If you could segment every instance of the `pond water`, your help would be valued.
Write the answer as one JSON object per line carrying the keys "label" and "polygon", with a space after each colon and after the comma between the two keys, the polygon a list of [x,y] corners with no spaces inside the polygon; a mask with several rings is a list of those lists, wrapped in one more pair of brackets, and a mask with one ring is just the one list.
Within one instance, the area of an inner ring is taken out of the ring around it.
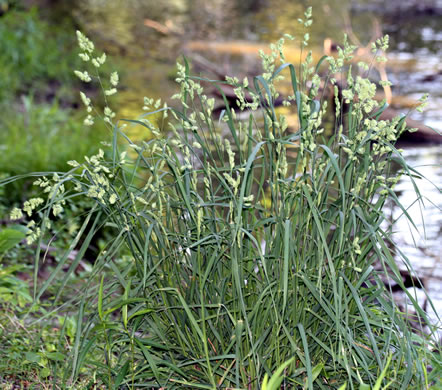
{"label": "pond water", "polygon": [[[284,0],[244,0],[240,2],[232,0],[164,0],[159,2],[134,0],[82,0],[70,11],[87,32],[112,52],[124,57],[122,65],[125,70],[121,80],[125,88],[120,95],[120,117],[134,117],[141,113],[142,96],[167,99],[176,89],[173,79],[175,59],[183,53],[194,59],[196,53],[212,62],[219,73],[233,75],[256,74],[259,70],[256,51],[286,33],[302,38],[297,18],[302,17],[306,6],[313,5],[313,20],[311,43],[314,50],[321,53],[325,38],[340,42],[344,31],[348,32],[351,39],[366,45],[375,33],[389,34],[391,43],[387,73],[393,84],[393,94],[402,98],[403,105],[395,108],[406,113],[411,100],[415,101],[425,92],[430,92],[430,101],[425,113],[420,115],[413,113],[411,117],[442,132],[442,17],[442,2],[438,0],[417,1],[337,0],[288,1]],[[410,206],[409,212],[420,232],[410,228],[398,210],[392,210],[393,219],[400,218],[396,227],[395,240],[424,280],[438,312],[442,314],[442,281],[441,242],[442,218],[440,212],[442,201],[440,193],[441,181],[442,144],[421,146],[408,144],[404,146],[406,159],[411,166],[415,167],[429,180],[419,180],[418,185],[426,207],[420,210],[418,205]],[[414,189],[410,181],[403,179],[397,187],[400,200],[408,205],[414,200]],[[423,234],[423,221],[426,229]]]}

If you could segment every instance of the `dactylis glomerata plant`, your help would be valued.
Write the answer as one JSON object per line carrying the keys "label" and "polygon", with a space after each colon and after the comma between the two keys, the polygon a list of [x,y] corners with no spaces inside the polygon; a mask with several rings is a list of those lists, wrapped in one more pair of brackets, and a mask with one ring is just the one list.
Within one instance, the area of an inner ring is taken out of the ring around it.
{"label": "dactylis glomerata plant", "polygon": [[[188,63],[177,64],[179,89],[172,107],[145,97],[144,109],[149,111],[137,119],[116,121],[107,99],[117,91],[118,75],[113,72],[109,80],[101,78],[100,66],[106,59],[82,33],[77,32],[82,58],[95,72],[75,71],[84,82],[100,82],[107,100],[102,113],[83,92],[80,96],[87,109],[86,126],[101,116],[108,123],[113,136],[111,145],[83,162],[71,161],[72,171],[39,178],[36,183],[48,197],[28,200],[23,209],[29,216],[38,209],[44,213],[40,227],[29,226],[28,240],[42,239],[49,228],[49,218],[63,218],[64,205],[81,197],[93,198],[97,205],[91,210],[71,247],[75,247],[84,234],[80,254],[103,222],[115,229],[115,236],[95,262],[94,272],[80,299],[75,347],[64,378],[76,379],[85,365],[94,367],[96,378],[110,388],[226,388],[259,389],[265,376],[265,385],[297,389],[356,388],[375,385],[378,378],[391,388],[423,388],[426,381],[427,346],[410,329],[380,277],[387,274],[401,285],[402,281],[393,257],[391,234],[383,228],[383,207],[388,200],[400,204],[393,189],[401,175],[420,176],[409,168],[394,144],[403,131],[407,131],[404,115],[388,121],[379,119],[387,105],[374,99],[377,86],[368,78],[371,67],[365,63],[352,64],[355,48],[345,40],[336,57],[322,57],[314,67],[312,53],[308,51],[299,68],[285,61],[283,45],[288,35],[272,46],[269,54],[261,53],[264,74],[241,81],[232,76],[218,82],[191,76]],[[234,108],[224,96],[221,113],[214,115],[216,100],[205,95],[203,84],[230,85],[238,98]],[[282,101],[291,119],[287,119],[275,105],[278,84],[288,78],[292,91]],[[148,141],[131,141],[126,132],[132,126],[144,126]],[[388,35],[373,44],[374,57],[381,60],[388,43]],[[409,293],[423,327],[427,322],[426,316]],[[130,252],[130,261],[117,261],[122,246]],[[104,268],[115,275],[93,283]],[[312,21],[310,8],[301,22],[307,30]],[[35,293],[38,299],[51,283],[51,278]],[[269,383],[268,377],[285,362],[283,367]],[[326,129],[323,119],[332,115],[331,126]],[[306,32],[301,44],[305,52],[309,37]],[[15,218],[22,215],[21,209],[12,211]],[[59,262],[58,273],[68,257]]]}

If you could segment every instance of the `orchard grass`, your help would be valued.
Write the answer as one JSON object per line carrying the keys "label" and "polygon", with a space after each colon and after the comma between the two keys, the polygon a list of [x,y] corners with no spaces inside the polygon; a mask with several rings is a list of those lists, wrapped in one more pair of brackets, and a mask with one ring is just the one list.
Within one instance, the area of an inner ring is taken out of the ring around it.
{"label": "orchard grass", "polygon": [[[70,161],[71,171],[38,177],[35,184],[46,194],[44,206],[33,200],[27,206],[28,213],[41,215],[40,225],[28,224],[28,241],[40,244],[51,231],[51,220],[65,216],[65,209],[86,196],[95,201],[73,241],[49,278],[37,286],[40,253],[35,258],[34,300],[39,301],[60,273],[62,277],[53,306],[60,304],[60,296],[96,232],[105,225],[116,232],[96,259],[91,275],[76,298],[77,305],[75,334],[70,354],[56,380],[61,387],[71,387],[89,371],[89,388],[97,384],[110,388],[225,389],[381,389],[428,389],[433,378],[426,371],[432,360],[432,337],[414,333],[382,280],[387,276],[404,289],[422,328],[435,332],[424,312],[404,286],[395,261],[395,247],[382,210],[387,202],[394,202],[413,223],[392,188],[404,174],[414,181],[422,177],[406,163],[394,144],[406,127],[404,116],[386,122],[378,118],[387,105],[374,100],[376,85],[369,80],[370,65],[360,63],[357,70],[348,65],[356,48],[345,41],[336,58],[326,56],[313,65],[306,32],[301,44],[307,54],[299,67],[285,62],[282,39],[272,47],[269,56],[262,53],[263,75],[240,81],[232,76],[221,82],[191,76],[187,61],[177,65],[179,90],[174,107],[144,98],[145,113],[141,118],[116,121],[108,104],[102,113],[85,94],[81,98],[87,109],[86,126],[102,117],[113,133],[111,145],[83,162]],[[83,34],[78,33],[82,59],[91,68],[75,72],[85,82],[100,82],[107,100],[118,90],[117,74],[104,78],[99,69],[104,58]],[[238,107],[231,107],[226,97],[221,115],[214,115],[215,101],[204,94],[203,82],[216,87],[224,83],[235,89]],[[284,77],[291,84],[292,92],[283,102],[297,117],[297,123],[290,123],[275,107],[277,87]],[[127,128],[141,125],[151,137],[149,141],[132,141],[127,135]],[[386,36],[373,45],[374,60],[382,60],[389,41]],[[335,117],[332,135],[326,135],[321,119],[331,111]],[[322,96],[328,86],[334,91],[333,106]],[[307,30],[311,23],[311,8],[300,21]],[[129,261],[119,262],[120,253],[130,253]],[[69,253],[76,247],[76,258],[69,260]],[[415,183],[417,202],[423,201]],[[171,134],[160,130],[166,123]]]}

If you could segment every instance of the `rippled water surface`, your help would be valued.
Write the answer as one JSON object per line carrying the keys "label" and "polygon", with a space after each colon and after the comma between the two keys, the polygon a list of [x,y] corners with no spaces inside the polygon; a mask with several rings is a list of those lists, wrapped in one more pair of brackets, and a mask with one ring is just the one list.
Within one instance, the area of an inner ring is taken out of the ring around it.
{"label": "rippled water surface", "polygon": [[[441,239],[442,215],[440,211],[442,207],[442,197],[439,190],[442,186],[442,148],[438,146],[422,146],[420,147],[407,147],[404,151],[404,156],[409,165],[422,173],[425,179],[417,179],[415,183],[422,196],[422,202],[416,202],[416,194],[414,186],[409,177],[405,178],[399,182],[396,188],[399,199],[406,209],[413,221],[415,226],[409,223],[399,208],[393,208],[392,213],[393,219],[398,219],[394,229],[394,239],[403,253],[410,261],[416,272],[422,280],[432,299],[434,305],[434,309],[427,305],[427,309],[434,319],[437,320],[436,313],[442,314],[442,262],[441,257],[442,243]],[[417,291],[417,297],[421,303],[425,304],[425,294],[421,291]],[[407,269],[403,263],[399,261],[399,267],[403,270]]]}

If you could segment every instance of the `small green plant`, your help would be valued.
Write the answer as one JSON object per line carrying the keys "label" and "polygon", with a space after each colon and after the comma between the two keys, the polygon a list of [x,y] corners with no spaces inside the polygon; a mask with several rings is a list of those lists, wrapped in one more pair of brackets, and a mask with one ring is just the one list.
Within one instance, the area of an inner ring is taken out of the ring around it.
{"label": "small green plant", "polygon": [[[67,337],[66,328],[62,326],[58,328],[56,323],[57,315],[52,316],[50,320],[32,322],[25,314],[30,314],[28,309],[22,307],[19,309],[13,305],[3,301],[0,316],[0,339],[1,343],[0,352],[2,358],[0,362],[0,384],[8,383],[26,388],[32,385],[41,388],[50,388],[49,384],[56,384],[52,381],[53,375],[62,369],[68,356],[66,349],[70,348],[69,338]],[[49,313],[42,307],[34,307],[31,314],[40,317],[48,317]],[[47,387],[39,387],[46,384]]]}
{"label": "small green plant", "polygon": [[23,267],[22,265],[18,265],[4,266],[2,261],[5,254],[22,241],[26,237],[25,230],[22,226],[17,225],[12,227],[0,230],[0,301],[4,304],[15,305],[22,308],[28,303],[32,303],[32,298],[29,292],[29,287],[27,283],[15,276],[15,273]]}
{"label": "small green plant", "polygon": [[[268,55],[262,54],[264,73],[250,80],[227,77],[225,81],[215,82],[191,76],[188,63],[178,64],[179,107],[174,109],[145,97],[145,109],[151,111],[137,119],[115,122],[114,113],[107,104],[102,113],[85,93],[80,96],[88,111],[85,123],[91,125],[101,116],[114,132],[111,147],[86,158],[84,162],[70,161],[71,171],[38,178],[35,184],[49,194],[45,205],[40,197],[32,199],[13,213],[16,218],[39,211],[43,216],[41,226],[30,226],[29,241],[42,241],[50,219],[63,217],[67,203],[86,196],[96,202],[51,276],[33,293],[37,301],[49,288],[62,268],[68,266],[55,298],[55,303],[104,218],[116,234],[95,260],[94,272],[79,294],[74,346],[68,365],[60,380],[66,384],[75,382],[84,367],[93,365],[97,381],[108,388],[199,388],[276,389],[284,381],[284,387],[296,389],[335,388],[358,389],[361,383],[374,388],[423,388],[427,369],[422,365],[431,355],[423,339],[418,344],[380,276],[387,274],[404,287],[390,248],[395,246],[388,231],[382,229],[384,203],[391,200],[401,206],[393,190],[401,175],[420,178],[406,163],[394,144],[406,127],[403,115],[386,122],[378,118],[387,105],[374,101],[376,85],[368,79],[369,65],[359,62],[360,75],[348,65],[356,48],[345,41],[337,58],[323,57],[315,66],[309,51],[298,69],[285,61],[282,38]],[[103,79],[99,69],[106,59],[83,34],[78,33],[82,59],[95,70],[74,72],[85,82],[99,81],[107,98],[117,92],[118,74]],[[200,81],[233,87],[238,101],[235,110],[224,97],[224,109],[217,118],[213,113],[215,101],[204,94]],[[292,124],[275,107],[277,85],[286,76],[293,90],[283,103],[298,117]],[[321,91],[330,84],[334,94],[334,127],[332,136],[326,138],[321,119],[330,111]],[[148,142],[132,142],[125,134],[126,126],[142,126],[154,137]],[[375,60],[383,60],[381,53],[388,47],[388,36],[373,44]],[[171,137],[165,137],[157,126],[159,114],[171,129]],[[120,262],[115,260],[123,245],[130,251],[130,261]],[[426,315],[409,294],[422,325],[429,325]],[[311,25],[311,8],[300,21],[306,29]],[[76,246],[79,253],[69,265],[67,254]],[[105,270],[112,272],[111,278],[98,277]],[[310,37],[307,32],[301,44],[304,50]],[[395,172],[391,167],[394,162],[401,168]],[[382,264],[381,271],[375,271],[374,264]],[[122,140],[129,147],[122,151]]]}

